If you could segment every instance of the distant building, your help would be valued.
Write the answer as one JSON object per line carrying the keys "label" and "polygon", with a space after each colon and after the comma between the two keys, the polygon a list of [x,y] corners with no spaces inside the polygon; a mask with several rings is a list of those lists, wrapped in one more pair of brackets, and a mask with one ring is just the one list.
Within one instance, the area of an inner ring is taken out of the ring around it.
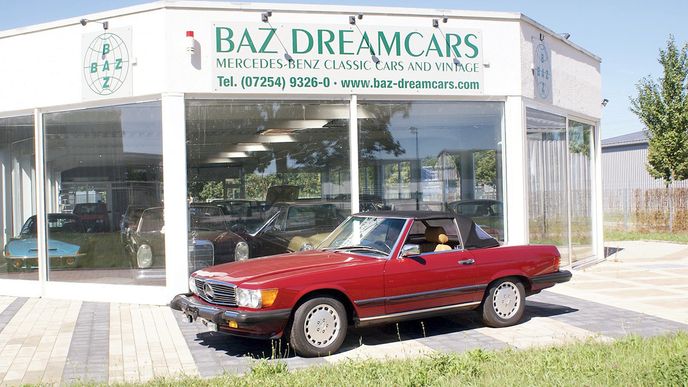
{"label": "distant building", "polygon": [[[664,188],[664,182],[660,179],[653,178],[648,172],[646,168],[648,149],[648,131],[644,130],[602,140],[601,150],[602,154],[602,187],[605,192],[623,190]],[[688,188],[688,180],[674,183],[675,188]]]}

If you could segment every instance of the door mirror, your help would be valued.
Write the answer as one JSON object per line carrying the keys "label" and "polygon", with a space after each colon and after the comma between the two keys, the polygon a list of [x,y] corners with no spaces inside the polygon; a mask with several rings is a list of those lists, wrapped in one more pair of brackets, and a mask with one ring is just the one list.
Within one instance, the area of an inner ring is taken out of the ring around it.
{"label": "door mirror", "polygon": [[407,257],[417,255],[421,254],[420,253],[420,246],[417,244],[405,244],[402,248],[401,253],[401,257]]}

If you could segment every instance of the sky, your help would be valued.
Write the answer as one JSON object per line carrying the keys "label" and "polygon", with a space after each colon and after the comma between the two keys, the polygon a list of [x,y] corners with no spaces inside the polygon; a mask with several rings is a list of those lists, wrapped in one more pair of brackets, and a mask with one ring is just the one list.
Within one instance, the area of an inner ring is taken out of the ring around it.
{"label": "sky", "polygon": [[[348,0],[343,1],[321,0],[264,1],[254,0],[253,3],[302,3],[383,6],[521,12],[556,32],[571,34],[570,40],[602,58],[603,97],[610,101],[604,109],[601,127],[602,139],[642,130],[644,126],[630,110],[629,97],[636,95],[635,84],[645,76],[661,77],[661,67],[657,61],[659,49],[665,47],[669,35],[673,34],[680,46],[688,42],[688,24],[685,18],[688,13],[688,0],[658,0],[654,1],[624,0],[571,0],[567,1],[535,0],[489,0],[477,1],[455,0],[431,0],[417,1],[383,0],[370,1]],[[0,31],[35,24],[68,18],[76,18],[87,14],[150,2],[149,0],[0,0]]]}

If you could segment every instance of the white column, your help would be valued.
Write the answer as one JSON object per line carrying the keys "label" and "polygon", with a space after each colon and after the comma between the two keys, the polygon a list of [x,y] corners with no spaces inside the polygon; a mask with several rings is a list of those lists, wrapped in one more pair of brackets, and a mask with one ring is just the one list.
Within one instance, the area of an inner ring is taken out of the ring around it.
{"label": "white column", "polygon": [[34,129],[36,164],[35,182],[37,226],[37,240],[39,275],[39,282],[42,284],[48,280],[49,275],[47,261],[47,222],[45,193],[46,191],[45,166],[44,162],[45,158],[43,116],[39,109],[34,109]]}
{"label": "white column", "polygon": [[601,143],[601,135],[600,122],[598,121],[595,126],[593,134],[594,153],[593,154],[593,204],[593,249],[597,259],[604,259],[604,221],[603,216],[604,212],[603,205],[602,172]]}
{"label": "white column", "polygon": [[503,139],[504,143],[505,196],[506,200],[505,211],[506,215],[505,224],[507,245],[528,244],[528,183],[529,179],[528,174],[525,111],[522,97],[515,97],[507,97],[505,104],[505,127]]}
{"label": "white column", "polygon": [[13,236],[13,226],[11,223],[12,216],[11,215],[11,167],[9,155],[9,146],[3,150],[0,150],[0,203],[2,210],[0,225],[2,228],[2,233],[3,237],[2,242],[4,247],[7,240]]}
{"label": "white column", "polygon": [[350,114],[349,137],[349,146],[350,154],[349,158],[350,166],[350,179],[351,201],[351,213],[353,214],[359,212],[359,169],[358,156],[359,152],[358,133],[357,95],[352,95],[350,102]]}
{"label": "white column", "polygon": [[162,119],[163,171],[165,233],[165,255],[166,285],[170,298],[175,294],[188,291],[187,207],[186,156],[186,135],[184,95],[180,93],[167,93],[162,95]]}

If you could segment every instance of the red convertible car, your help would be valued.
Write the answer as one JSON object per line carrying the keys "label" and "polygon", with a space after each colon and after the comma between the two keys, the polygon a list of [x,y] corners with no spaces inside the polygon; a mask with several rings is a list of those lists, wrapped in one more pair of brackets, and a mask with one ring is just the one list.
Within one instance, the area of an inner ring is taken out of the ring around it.
{"label": "red convertible car", "polygon": [[357,213],[348,218],[315,249],[219,265],[194,272],[189,279],[190,293],[177,295],[171,302],[172,309],[183,311],[189,322],[200,321],[211,330],[240,336],[260,338],[279,338],[286,335],[297,354],[305,357],[322,356],[336,352],[343,343],[349,325],[362,326],[422,318],[478,308],[486,325],[494,327],[510,326],[519,322],[524,312],[525,297],[571,278],[571,272],[559,270],[560,254],[555,246],[502,246],[468,218],[443,212],[395,211]]}

